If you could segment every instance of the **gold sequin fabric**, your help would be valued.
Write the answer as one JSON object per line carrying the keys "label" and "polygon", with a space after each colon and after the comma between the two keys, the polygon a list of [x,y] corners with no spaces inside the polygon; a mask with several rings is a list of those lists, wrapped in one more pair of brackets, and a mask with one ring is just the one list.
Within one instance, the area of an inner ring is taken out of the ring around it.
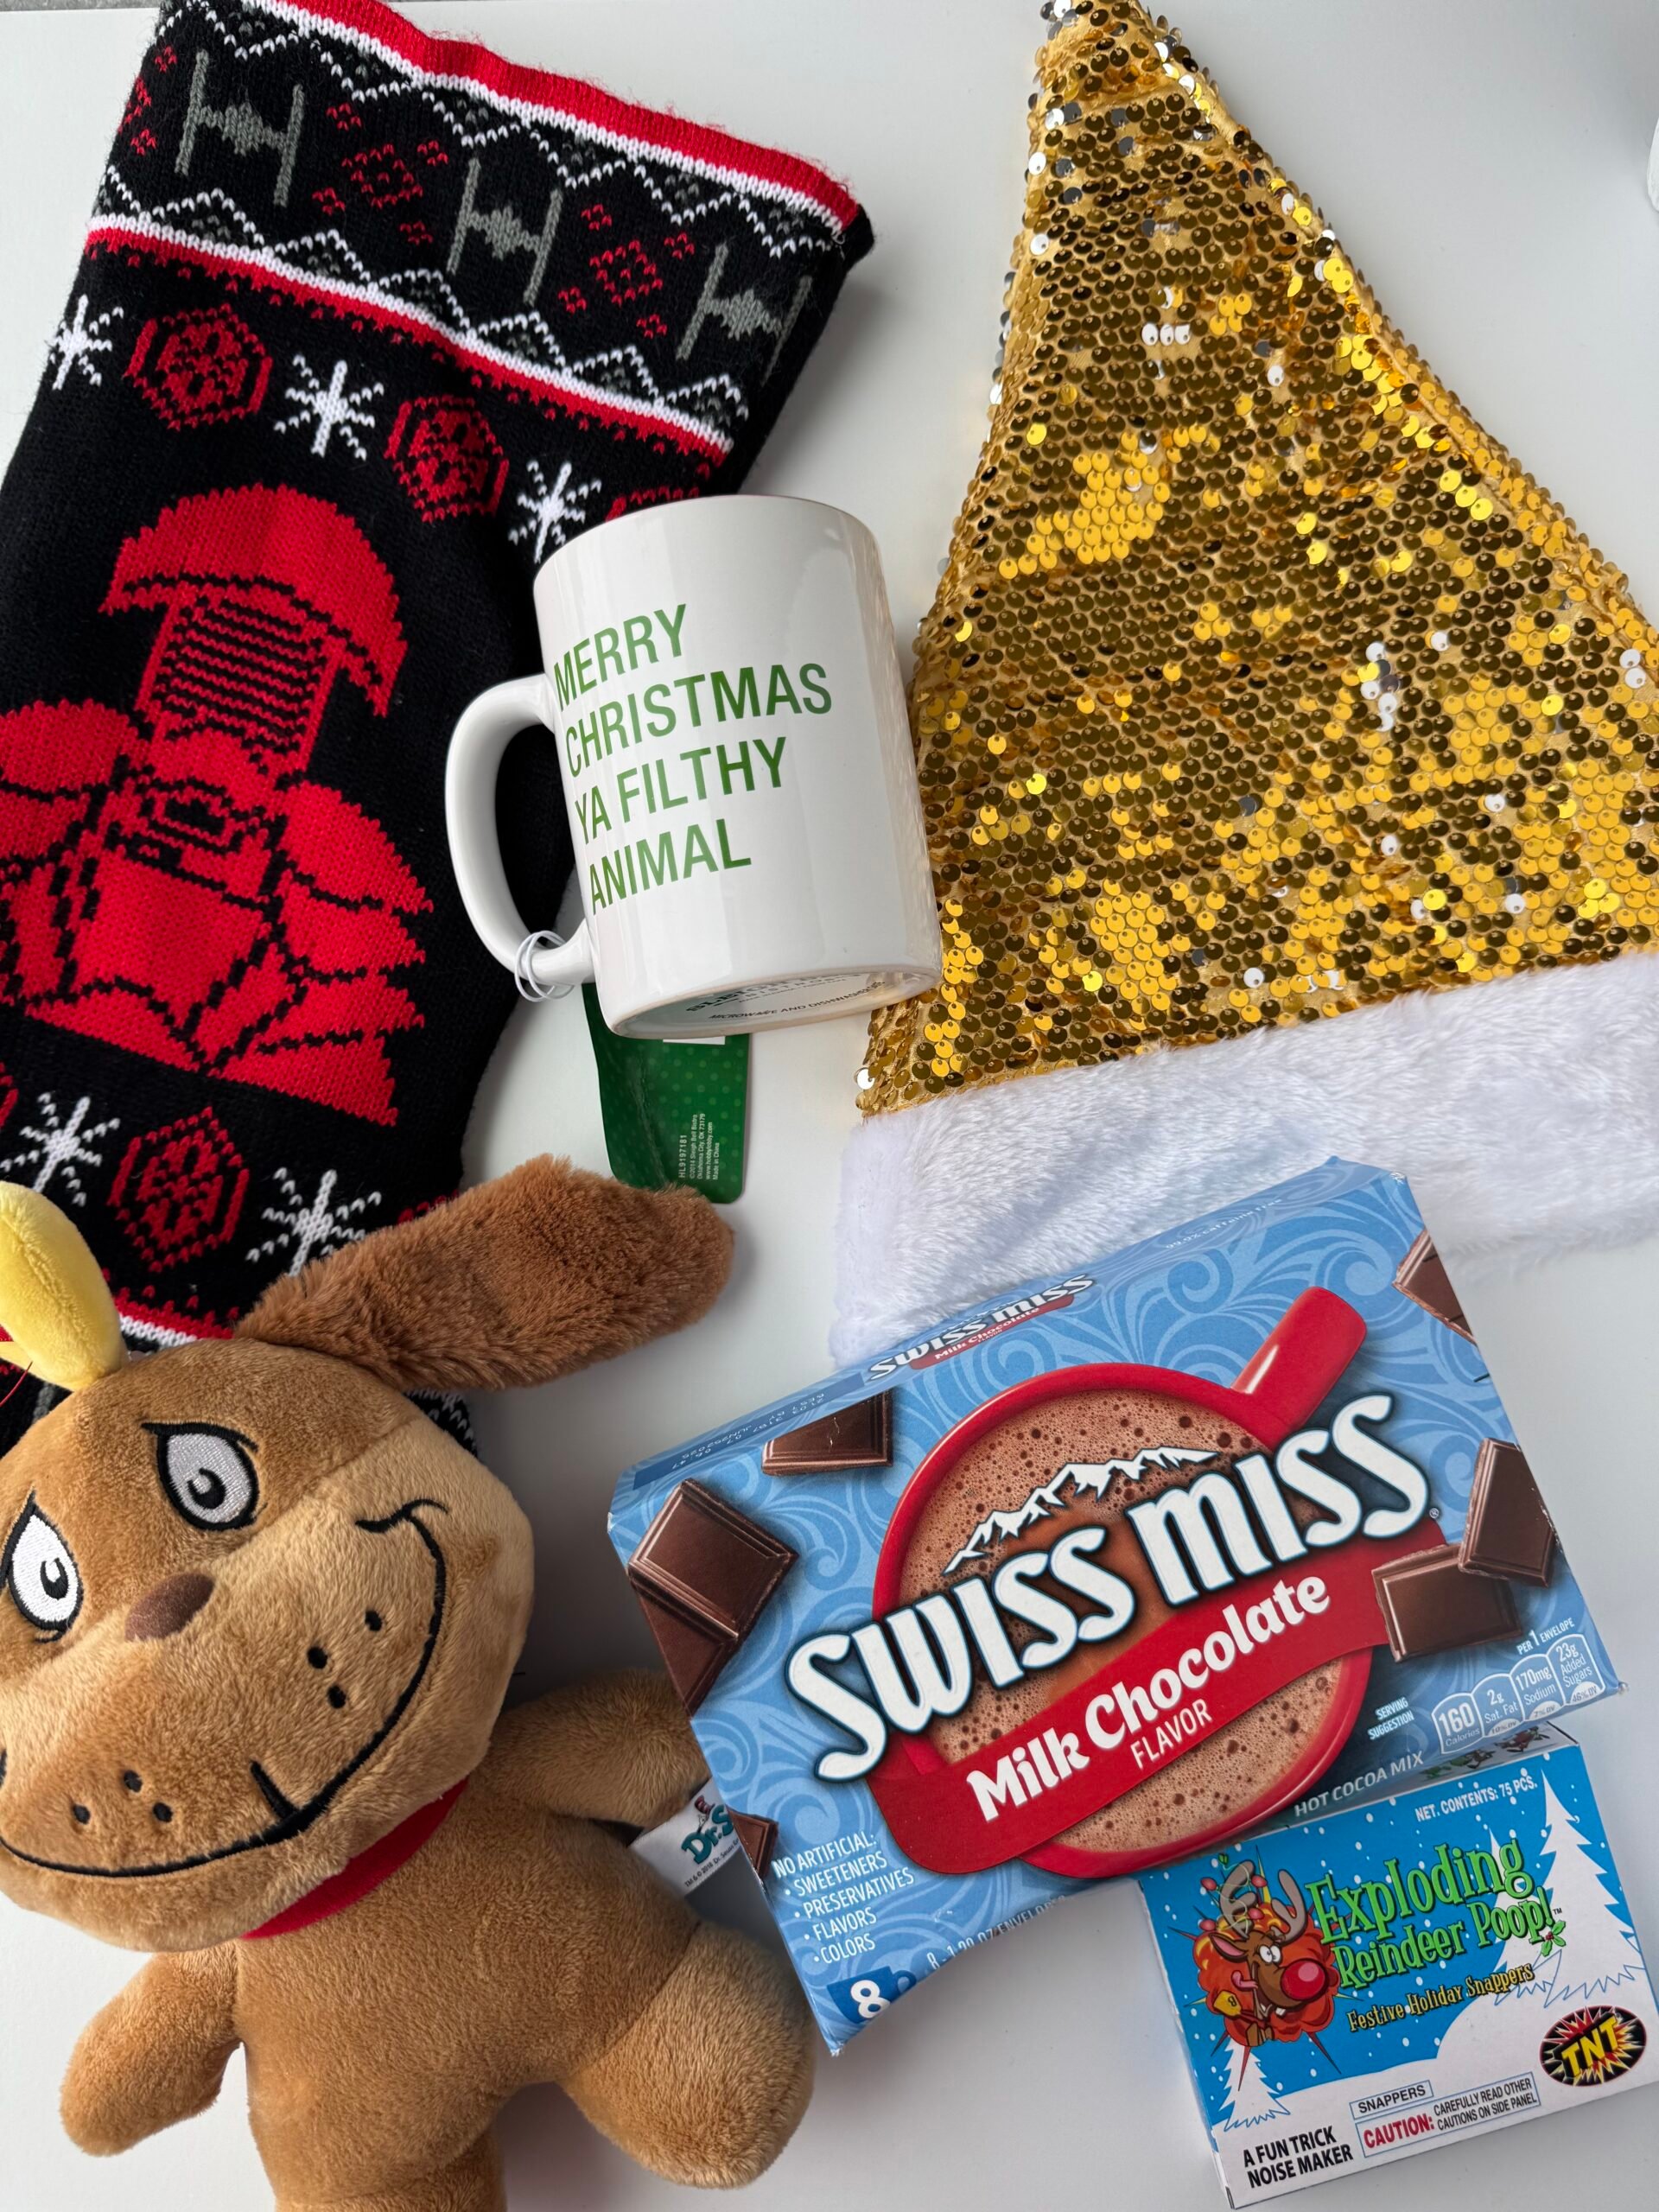
{"label": "gold sequin fabric", "polygon": [[912,716],[945,947],[943,988],[875,1017],[860,1103],[877,1110],[1007,1077],[1329,1017],[1398,994],[1608,957],[1648,944],[1659,918],[1659,641],[1614,571],[1404,342],[1312,203],[1235,119],[1174,31],[1121,0],[1080,0],[1041,51],[1026,199],[989,434],[918,648]]}

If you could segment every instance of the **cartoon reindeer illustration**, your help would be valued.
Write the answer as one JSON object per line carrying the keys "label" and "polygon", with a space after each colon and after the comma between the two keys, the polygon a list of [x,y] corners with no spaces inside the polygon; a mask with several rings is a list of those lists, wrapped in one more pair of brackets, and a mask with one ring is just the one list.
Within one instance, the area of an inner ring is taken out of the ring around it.
{"label": "cartoon reindeer illustration", "polygon": [[1306,2034],[1337,2071],[1340,2071],[1317,2033],[1332,2019],[1339,1977],[1331,1949],[1311,1920],[1300,1885],[1287,1871],[1279,1872],[1277,1897],[1249,1859],[1232,1866],[1220,1883],[1206,1876],[1202,1887],[1215,1898],[1215,1916],[1204,1918],[1193,1937],[1195,1963],[1208,2007],[1223,2019],[1223,2036],[1241,2046],[1245,2056],[1272,2041],[1291,2041]]}

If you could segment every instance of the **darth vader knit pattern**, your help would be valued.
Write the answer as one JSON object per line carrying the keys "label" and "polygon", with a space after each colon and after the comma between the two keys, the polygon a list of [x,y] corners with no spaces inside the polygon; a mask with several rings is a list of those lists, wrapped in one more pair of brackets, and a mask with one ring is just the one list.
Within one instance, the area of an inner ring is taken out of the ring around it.
{"label": "darth vader knit pattern", "polygon": [[[73,291],[0,500],[0,1168],[66,1206],[99,1254],[135,1341],[222,1332],[269,1279],[450,1192],[467,1109],[513,990],[469,930],[447,862],[441,786],[448,728],[478,689],[537,664],[529,583],[538,563],[580,531],[636,508],[737,486],[870,233],[847,192],[805,163],[416,29],[373,0],[177,0],[164,8],[118,130]],[[569,863],[550,746],[519,745],[503,786],[503,831],[534,912],[550,912]]]}

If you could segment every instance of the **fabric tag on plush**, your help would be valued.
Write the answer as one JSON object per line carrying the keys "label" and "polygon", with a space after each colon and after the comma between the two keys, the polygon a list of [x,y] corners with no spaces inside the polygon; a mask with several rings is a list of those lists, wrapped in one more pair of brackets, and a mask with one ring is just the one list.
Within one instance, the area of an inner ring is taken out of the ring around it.
{"label": "fabric tag on plush", "polygon": [[687,1185],[719,1204],[740,1197],[743,1185],[750,1043],[747,1035],[688,1043],[619,1038],[604,1023],[594,988],[585,984],[583,997],[598,1069],[603,1124],[611,1172],[624,1183],[647,1189]]}
{"label": "fabric tag on plush", "polygon": [[653,1829],[642,1833],[631,1846],[671,1886],[690,1894],[741,1847],[727,1809],[711,1782],[705,1782],[684,1808]]}

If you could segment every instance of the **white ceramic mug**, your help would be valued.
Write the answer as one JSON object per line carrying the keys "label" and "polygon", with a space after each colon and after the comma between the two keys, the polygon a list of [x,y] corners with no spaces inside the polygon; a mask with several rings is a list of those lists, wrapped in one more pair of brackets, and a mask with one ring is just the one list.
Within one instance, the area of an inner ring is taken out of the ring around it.
{"label": "white ceramic mug", "polygon": [[[592,978],[608,1027],[637,1038],[725,1034],[874,1007],[937,986],[942,950],[898,660],[878,550],[869,531],[845,512],[802,499],[732,495],[643,510],[591,531],[554,553],[536,577],[535,597],[545,672],[493,687],[465,709],[450,743],[445,793],[451,852],[461,895],[483,941],[534,998]],[[494,792],[499,764],[514,734],[539,721],[556,741],[585,918],[569,943],[527,928],[509,894],[495,830]]]}

